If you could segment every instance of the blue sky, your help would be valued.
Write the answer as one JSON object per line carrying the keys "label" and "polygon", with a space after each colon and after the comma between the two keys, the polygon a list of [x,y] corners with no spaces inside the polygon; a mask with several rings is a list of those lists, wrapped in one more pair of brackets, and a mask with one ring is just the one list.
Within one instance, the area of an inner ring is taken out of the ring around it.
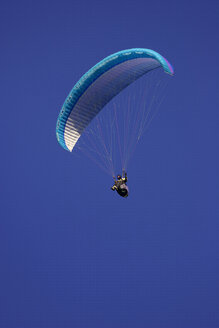
{"label": "blue sky", "polygon": [[[217,1],[110,1],[12,1],[2,2],[0,11],[1,57],[1,70],[0,79],[2,95],[0,99],[1,113],[1,155],[0,260],[0,327],[5,328],[132,328],[215,328],[219,326],[218,199],[218,64],[218,22],[219,6]],[[55,130],[57,116],[66,96],[74,84],[89,68],[108,55],[117,51],[136,47],[148,48],[159,52],[173,64],[176,73],[168,88],[168,92],[159,115],[155,118],[136,151],[128,169],[130,197],[124,200],[110,191],[111,179],[86,158],[75,156],[63,150],[56,141]]]}

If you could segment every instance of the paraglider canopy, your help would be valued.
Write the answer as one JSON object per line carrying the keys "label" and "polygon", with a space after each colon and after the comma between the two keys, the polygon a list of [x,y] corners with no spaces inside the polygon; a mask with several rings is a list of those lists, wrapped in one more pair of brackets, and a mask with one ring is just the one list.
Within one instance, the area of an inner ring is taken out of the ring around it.
{"label": "paraglider canopy", "polygon": [[89,70],[75,85],[66,99],[58,117],[56,129],[56,133],[58,141],[63,148],[71,152],[84,130],[94,118],[108,102],[125,88],[146,73],[159,67],[163,67],[164,71],[169,74],[173,75],[174,71],[170,63],[163,57],[155,51],[147,49],[136,48],[118,52],[104,59]]}

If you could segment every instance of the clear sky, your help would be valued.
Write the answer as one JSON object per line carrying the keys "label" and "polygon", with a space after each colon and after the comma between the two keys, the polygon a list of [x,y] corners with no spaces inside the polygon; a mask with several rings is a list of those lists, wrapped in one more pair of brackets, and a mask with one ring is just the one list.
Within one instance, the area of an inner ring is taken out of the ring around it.
{"label": "clear sky", "polygon": [[[23,1],[7,0],[0,4],[0,26],[1,46],[0,75],[1,91],[0,104],[1,120],[0,259],[0,328],[214,328],[219,327],[219,250],[218,199],[219,193],[218,118],[218,24],[219,6],[217,0],[189,1],[154,0],[118,1],[67,1]],[[122,199],[110,190],[112,179],[86,158],[76,156],[62,149],[56,140],[55,131],[57,116],[67,94],[83,73],[103,58],[117,51],[136,47],[148,48],[159,52],[173,64],[175,72],[160,112],[137,148],[128,170],[130,194],[129,199]]]}

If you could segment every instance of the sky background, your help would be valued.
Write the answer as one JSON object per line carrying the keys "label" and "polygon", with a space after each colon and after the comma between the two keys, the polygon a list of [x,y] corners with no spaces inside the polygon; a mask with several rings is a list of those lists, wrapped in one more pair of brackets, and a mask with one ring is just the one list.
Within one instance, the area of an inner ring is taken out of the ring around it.
{"label": "sky background", "polygon": [[[219,195],[218,116],[218,31],[219,2],[215,0],[153,1],[142,0],[130,1],[56,1],[7,1],[0,2],[0,37],[1,41],[0,64],[1,159],[0,218],[0,328],[9,328],[219,328],[219,214],[218,199]],[[136,47],[148,48],[159,52],[173,64],[175,72],[160,112],[137,148],[128,170],[130,194],[129,199],[123,199],[109,189],[113,181],[92,162],[63,150],[57,142],[55,133],[56,121],[61,107],[69,91],[81,76],[92,66],[105,57],[117,51]]]}

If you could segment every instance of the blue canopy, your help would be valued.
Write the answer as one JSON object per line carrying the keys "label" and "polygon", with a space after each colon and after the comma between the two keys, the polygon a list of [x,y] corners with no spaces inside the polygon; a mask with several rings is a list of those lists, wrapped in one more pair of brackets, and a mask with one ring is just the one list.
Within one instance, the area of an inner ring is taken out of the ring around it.
{"label": "blue canopy", "polygon": [[89,70],[75,85],[69,94],[64,103],[57,120],[56,133],[58,141],[63,148],[70,151],[74,148],[84,129],[88,126],[91,121],[112,98],[133,82],[148,72],[159,67],[163,67],[164,71],[172,75],[174,74],[174,70],[168,61],[155,51],[147,49],[136,48],[118,52],[105,58]]}

